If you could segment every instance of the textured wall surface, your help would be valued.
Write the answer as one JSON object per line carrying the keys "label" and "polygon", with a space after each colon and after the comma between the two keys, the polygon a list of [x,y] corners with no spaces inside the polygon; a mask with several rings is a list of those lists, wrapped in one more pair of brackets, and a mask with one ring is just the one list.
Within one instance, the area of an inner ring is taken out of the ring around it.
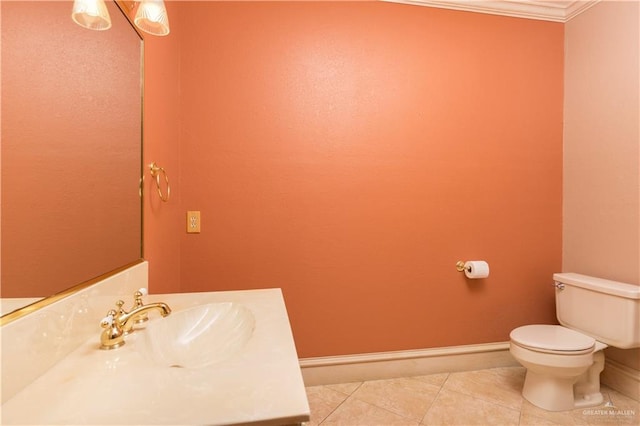
{"label": "textured wall surface", "polygon": [[[161,72],[174,73],[179,66],[179,106],[146,102],[146,110],[177,109],[180,146],[169,162],[179,161],[179,190],[174,231],[151,224],[148,229],[180,235],[179,265],[156,264],[151,257],[151,289],[197,291],[274,287],[283,289],[300,357],[410,349],[508,340],[510,329],[527,323],[555,321],[551,275],[561,267],[563,32],[562,24],[384,3],[292,3],[170,2],[173,36],[180,40],[177,52]],[[455,268],[456,260],[486,259],[492,268],[489,279],[468,282]],[[202,233],[193,235],[184,234],[185,210],[202,211]],[[156,241],[157,235],[145,240],[153,255],[161,257]],[[167,274],[180,277],[180,284],[167,282]],[[156,267],[168,273],[153,274]]]}

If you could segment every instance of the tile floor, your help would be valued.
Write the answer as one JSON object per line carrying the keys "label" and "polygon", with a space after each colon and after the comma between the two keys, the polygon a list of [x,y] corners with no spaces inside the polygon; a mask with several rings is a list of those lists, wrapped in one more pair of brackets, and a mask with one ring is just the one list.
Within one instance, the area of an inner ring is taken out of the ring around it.
{"label": "tile floor", "polygon": [[311,419],[307,426],[324,425],[369,426],[404,425],[608,425],[640,425],[640,403],[602,385],[606,405],[587,409],[579,409],[568,412],[548,412],[534,406],[522,398],[521,393],[525,372],[523,367],[507,367],[465,372],[447,373],[422,376],[308,387],[306,389],[311,410]]}

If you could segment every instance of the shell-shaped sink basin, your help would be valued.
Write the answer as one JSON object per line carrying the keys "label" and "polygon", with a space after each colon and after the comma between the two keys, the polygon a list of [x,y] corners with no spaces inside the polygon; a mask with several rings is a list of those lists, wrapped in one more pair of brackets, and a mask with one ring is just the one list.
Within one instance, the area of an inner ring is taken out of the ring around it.
{"label": "shell-shaped sink basin", "polygon": [[253,333],[255,322],[254,316],[250,310],[238,303],[213,303],[198,306],[179,311],[175,311],[169,316],[155,320],[149,323],[145,330],[141,331],[136,342],[137,349],[147,358],[158,365],[167,367],[202,368],[227,360],[238,354],[250,339]]}

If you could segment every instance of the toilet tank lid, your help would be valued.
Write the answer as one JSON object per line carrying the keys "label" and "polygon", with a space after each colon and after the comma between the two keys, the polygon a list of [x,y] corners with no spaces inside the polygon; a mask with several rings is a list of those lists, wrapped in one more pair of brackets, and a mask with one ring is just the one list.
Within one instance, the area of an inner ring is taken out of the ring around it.
{"label": "toilet tank lid", "polygon": [[626,298],[635,299],[640,299],[640,286],[636,285],[583,275],[575,273],[555,273],[552,278],[557,282],[563,283],[603,293],[615,295]]}

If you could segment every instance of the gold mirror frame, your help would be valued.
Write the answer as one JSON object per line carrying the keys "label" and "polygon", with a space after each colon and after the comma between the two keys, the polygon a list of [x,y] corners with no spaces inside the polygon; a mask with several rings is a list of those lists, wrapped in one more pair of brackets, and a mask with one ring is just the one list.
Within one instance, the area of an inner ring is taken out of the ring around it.
{"label": "gold mirror frame", "polygon": [[6,314],[0,317],[0,327],[10,323],[22,317],[45,307],[77,292],[101,281],[117,274],[129,268],[142,263],[145,259],[139,259],[135,261],[87,281],[86,281],[63,291],[39,300],[33,303],[17,309]]}
{"label": "gold mirror frame", "polygon": [[[1,327],[27,315],[52,304],[90,286],[115,275],[144,261],[144,254],[143,223],[141,223],[140,244],[141,258],[91,279],[49,296],[0,316],[0,327]],[[140,207],[143,211],[143,157],[142,153],[144,136],[143,131],[144,87],[144,36],[142,32],[137,29],[132,20],[130,13],[135,8],[135,1],[113,0],[120,11],[140,38],[140,85],[141,107],[140,115],[141,123],[140,148],[141,155],[140,172]],[[141,222],[143,222],[143,214],[141,214]]]}

